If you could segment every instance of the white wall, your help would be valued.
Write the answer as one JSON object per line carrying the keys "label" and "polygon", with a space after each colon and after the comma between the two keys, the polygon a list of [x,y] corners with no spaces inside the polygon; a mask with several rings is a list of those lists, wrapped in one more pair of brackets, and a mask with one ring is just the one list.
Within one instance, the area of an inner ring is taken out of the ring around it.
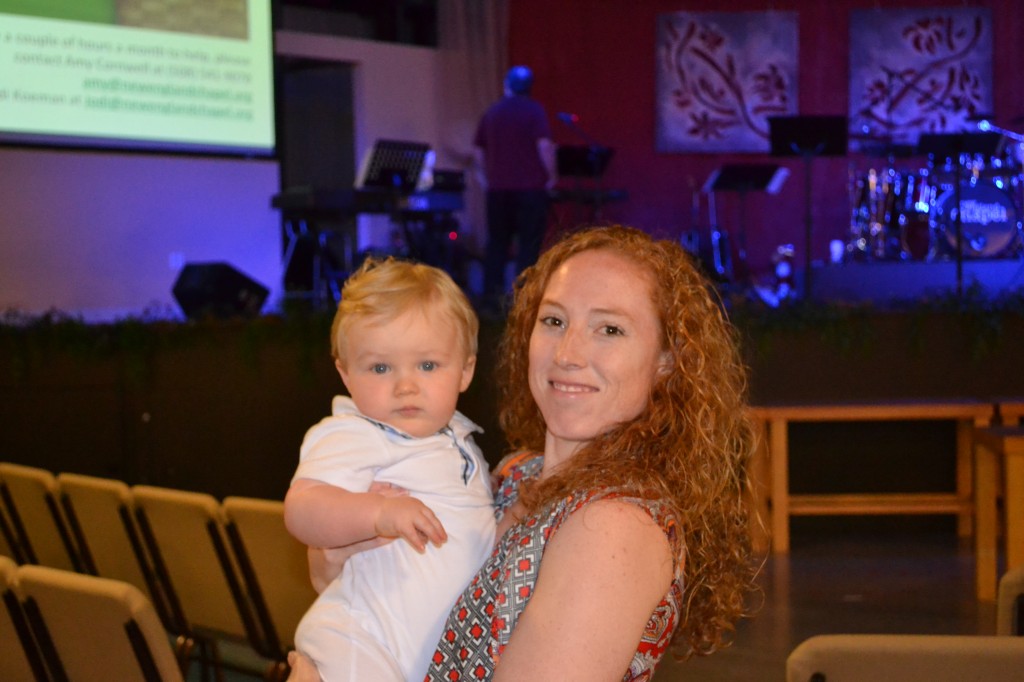
{"label": "white wall", "polygon": [[184,262],[225,261],[271,290],[268,306],[278,298],[281,278],[279,220],[268,204],[279,183],[277,162],[0,148],[0,301],[0,307],[35,314],[53,309],[95,322],[142,314],[150,309],[162,317],[181,315],[171,290]]}
{"label": "white wall", "polygon": [[[279,214],[270,208],[270,197],[280,189],[277,162],[46,150],[0,147],[0,311],[15,309],[34,315],[52,309],[94,321],[141,315],[149,308],[181,315],[170,291],[184,262],[224,260],[271,290],[268,309],[280,302],[282,271],[280,259]],[[431,49],[280,31],[275,35],[278,54],[355,63],[356,162],[377,138],[406,139],[438,144],[437,52]],[[387,237],[387,221],[369,219],[360,225],[363,246]]]}

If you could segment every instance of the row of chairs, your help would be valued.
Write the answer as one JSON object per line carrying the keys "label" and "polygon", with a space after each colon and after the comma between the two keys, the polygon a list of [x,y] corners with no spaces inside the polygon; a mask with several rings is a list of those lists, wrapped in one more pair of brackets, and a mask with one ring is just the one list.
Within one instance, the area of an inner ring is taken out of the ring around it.
{"label": "row of chairs", "polygon": [[120,480],[67,473],[54,474],[39,468],[0,462],[0,551],[21,565],[36,565],[113,580],[132,586],[149,602],[166,632],[173,638],[175,654],[185,675],[192,660],[201,662],[204,679],[210,669],[218,674],[231,665],[221,657],[222,643],[241,644],[252,650],[266,680],[284,679],[288,672],[286,658],[299,620],[316,596],[309,582],[305,548],[285,531],[282,501],[233,496],[220,501],[204,493],[141,485],[130,486]]}
{"label": "row of chairs", "polygon": [[[0,463],[0,556],[0,581],[7,618],[0,612],[0,680],[58,680],[103,679],[159,681],[183,679],[195,657],[202,661],[204,680],[209,669],[221,673],[218,644],[226,640],[245,643],[262,657],[264,679],[283,680],[288,674],[286,658],[297,623],[315,597],[307,576],[305,548],[286,533],[282,502],[230,496],[221,502],[207,494],[148,486],[129,486],[120,481]],[[1024,568],[1005,574],[999,585],[997,636],[873,635],[824,635],[811,638],[793,650],[787,662],[788,682],[840,682],[844,680],[891,679],[1013,679],[1024,666],[1024,637],[1005,637],[1024,634]],[[108,630],[118,636],[100,639]]]}
{"label": "row of chairs", "polygon": [[132,682],[181,682],[184,677],[165,630],[149,599],[136,587],[128,583],[37,565],[18,565],[9,557],[0,555],[0,584],[4,605],[0,614],[0,678],[14,682],[38,682],[105,679]]}

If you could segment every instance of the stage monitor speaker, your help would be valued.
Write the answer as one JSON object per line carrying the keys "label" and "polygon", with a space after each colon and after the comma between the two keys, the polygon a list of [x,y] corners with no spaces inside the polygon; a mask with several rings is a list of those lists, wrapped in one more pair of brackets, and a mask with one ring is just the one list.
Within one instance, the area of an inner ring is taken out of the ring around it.
{"label": "stage monitor speaker", "polygon": [[223,261],[202,263],[187,263],[180,273],[173,287],[173,295],[188,319],[196,319],[208,317],[226,318],[258,315],[269,293],[268,289]]}

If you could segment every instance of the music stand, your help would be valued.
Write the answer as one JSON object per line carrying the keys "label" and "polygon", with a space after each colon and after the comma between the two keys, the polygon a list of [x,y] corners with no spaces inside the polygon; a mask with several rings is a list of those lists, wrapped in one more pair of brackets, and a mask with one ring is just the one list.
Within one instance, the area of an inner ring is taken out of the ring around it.
{"label": "music stand", "polygon": [[960,132],[958,133],[923,133],[919,136],[917,148],[918,152],[934,158],[954,159],[959,160],[960,154],[978,154],[991,157],[1001,155],[1005,142],[1005,136],[999,132]]}
{"label": "music stand", "polygon": [[373,188],[405,193],[412,192],[416,188],[431,149],[429,144],[424,143],[381,139],[377,139],[371,151],[364,156],[355,185],[358,188]]}
{"label": "music stand", "polygon": [[954,221],[956,242],[956,287],[958,297],[963,295],[963,236],[961,212],[961,183],[964,154],[978,154],[988,157],[999,156],[1002,152],[1006,140],[1001,132],[924,133],[919,136],[918,151],[928,156],[934,163],[935,159],[954,159],[956,171],[954,186],[954,200],[956,208]]}
{"label": "music stand", "polygon": [[768,117],[772,156],[799,156],[803,158],[805,169],[805,242],[803,291],[805,299],[809,299],[811,291],[811,241],[812,229],[811,206],[811,172],[813,159],[822,156],[846,156],[848,149],[848,122],[846,116],[828,115]]}
{"label": "music stand", "polygon": [[[739,196],[739,235],[740,239],[738,255],[745,272],[746,256],[746,232],[745,199],[747,193],[751,191],[763,191],[773,195],[778,193],[789,174],[788,169],[774,164],[726,164],[713,171],[703,186],[702,191],[707,194],[724,191],[737,192]],[[717,216],[713,216],[714,222],[712,226],[712,245],[715,250],[715,268],[719,275],[726,275],[725,259],[716,252],[724,234],[718,229]]]}

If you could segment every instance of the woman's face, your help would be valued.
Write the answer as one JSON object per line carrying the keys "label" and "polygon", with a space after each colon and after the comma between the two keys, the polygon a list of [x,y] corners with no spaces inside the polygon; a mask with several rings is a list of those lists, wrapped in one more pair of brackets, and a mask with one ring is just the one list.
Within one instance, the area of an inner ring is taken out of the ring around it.
{"label": "woman's face", "polygon": [[616,425],[636,417],[646,406],[652,384],[660,367],[668,364],[668,355],[662,351],[660,322],[653,303],[651,278],[633,261],[607,250],[590,250],[570,257],[552,275],[543,295],[530,341],[529,358],[529,382],[532,394],[545,420],[547,431],[547,455],[563,459],[574,453],[578,447]]}

